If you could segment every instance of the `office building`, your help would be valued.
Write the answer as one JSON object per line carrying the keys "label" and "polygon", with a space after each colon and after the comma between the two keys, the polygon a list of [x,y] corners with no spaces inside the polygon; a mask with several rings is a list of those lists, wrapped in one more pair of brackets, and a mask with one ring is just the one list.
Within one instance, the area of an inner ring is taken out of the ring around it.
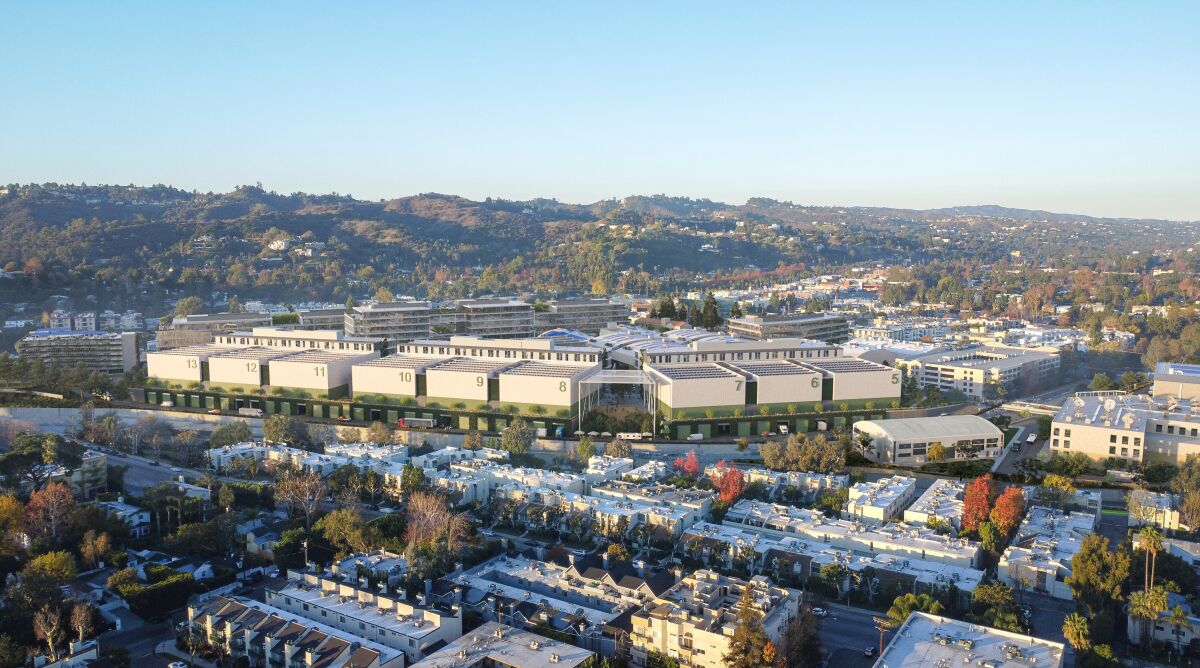
{"label": "office building", "polygon": [[343,329],[350,336],[382,338],[392,344],[426,338],[431,334],[430,318],[431,304],[424,301],[405,301],[359,305],[355,306],[343,314]]}
{"label": "office building", "polygon": [[911,359],[905,365],[921,387],[960,392],[974,400],[996,399],[1002,394],[1002,390],[1011,394],[1025,387],[1038,387],[1050,380],[1060,367],[1060,356],[1058,350],[1018,348],[979,345],[953,351],[936,353]]}
{"label": "office building", "polygon": [[1160,396],[1130,395],[1119,392],[1087,392],[1077,394],[1066,401],[1052,422],[1050,448],[1052,454],[1083,453],[1097,462],[1113,457],[1137,466],[1159,461],[1179,465],[1191,454],[1200,454],[1200,401]]}
{"label": "office building", "polygon": [[902,466],[919,466],[931,461],[928,451],[936,445],[941,445],[941,460],[948,460],[998,457],[1004,447],[1002,431],[988,420],[974,415],[949,415],[939,416],[857,421],[852,428],[856,443],[869,438],[870,446],[866,451],[867,456],[875,461]]}
{"label": "office building", "polygon": [[627,323],[631,314],[630,308],[622,303],[603,298],[582,298],[574,299],[553,300],[547,303],[544,311],[535,313],[537,329],[543,331],[558,328],[573,330],[594,335],[610,325]]}
{"label": "office building", "polygon": [[272,326],[272,317],[270,313],[235,313],[195,314],[172,318],[169,324],[160,325],[156,335],[156,349],[161,351],[182,347],[211,343],[217,334],[250,328]]}
{"label": "office building", "polygon": [[749,315],[738,318],[731,318],[725,322],[730,334],[756,340],[794,337],[824,341],[830,343],[842,343],[850,339],[849,325],[846,316],[830,314],[770,314],[766,315]]}
{"label": "office building", "polygon": [[56,329],[43,329],[32,332],[16,342],[15,347],[19,356],[27,361],[40,360],[46,364],[62,367],[74,367],[81,364],[90,371],[113,375],[120,375],[138,364],[137,336],[136,332],[123,332],[75,331]]}

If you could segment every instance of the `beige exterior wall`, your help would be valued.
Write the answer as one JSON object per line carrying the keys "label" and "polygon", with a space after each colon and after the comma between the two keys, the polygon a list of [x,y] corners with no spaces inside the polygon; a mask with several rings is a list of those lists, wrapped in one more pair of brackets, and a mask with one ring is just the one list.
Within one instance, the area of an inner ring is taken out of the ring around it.
{"label": "beige exterior wall", "polygon": [[418,369],[358,365],[353,367],[352,374],[352,389],[357,394],[383,394],[410,397],[416,397]]}
{"label": "beige exterior wall", "polygon": [[574,405],[579,400],[579,384],[577,378],[536,376],[501,373],[499,377],[499,401],[507,403],[539,404],[546,406],[568,407]]}
{"label": "beige exterior wall", "polygon": [[202,358],[198,355],[188,355],[149,353],[147,357],[147,374],[149,378],[157,379],[199,382],[202,380]]}
{"label": "beige exterior wall", "polygon": [[209,359],[209,380],[211,384],[219,386],[226,385],[232,385],[253,387],[263,385],[263,365],[268,363],[254,359],[223,357],[215,357]]}
{"label": "beige exterior wall", "polygon": [[349,384],[351,379],[351,370],[354,362],[369,359],[369,357],[347,357],[321,362],[281,359],[271,360],[269,368],[271,387],[296,388],[327,392],[331,389]]}
{"label": "beige exterior wall", "polygon": [[891,398],[899,399],[901,392],[901,371],[889,368],[876,371],[867,371],[835,374],[833,380],[833,401]]}
{"label": "beige exterior wall", "polygon": [[426,373],[426,390],[427,396],[448,399],[458,399],[479,402],[486,402],[488,395],[488,374],[481,372],[470,372],[429,369]]}
{"label": "beige exterior wall", "polygon": [[673,409],[700,408],[714,406],[738,406],[745,405],[745,390],[746,380],[741,377],[729,377],[674,380],[659,386],[659,401]]}
{"label": "beige exterior wall", "polygon": [[758,405],[767,404],[807,404],[821,401],[822,393],[822,376],[818,373],[814,372],[809,374],[790,376],[763,376],[758,378],[757,387],[757,401]]}

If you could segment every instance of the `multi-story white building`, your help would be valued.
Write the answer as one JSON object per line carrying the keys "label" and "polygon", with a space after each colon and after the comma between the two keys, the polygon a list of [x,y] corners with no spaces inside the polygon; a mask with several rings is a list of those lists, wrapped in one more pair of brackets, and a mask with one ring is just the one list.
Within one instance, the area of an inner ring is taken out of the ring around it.
{"label": "multi-story white building", "polygon": [[721,575],[713,571],[701,570],[688,576],[653,602],[633,614],[630,638],[632,666],[645,666],[650,652],[656,652],[678,660],[680,664],[702,668],[721,668],[727,664],[725,657],[737,618],[736,608],[746,587],[751,588],[753,604],[761,614],[760,620],[769,640],[779,646],[787,622],[799,612],[801,593],[795,590],[774,586],[767,577],[755,576],[748,581]]}
{"label": "multi-story white building", "polygon": [[608,481],[622,478],[624,474],[634,469],[634,460],[629,458],[612,457],[605,455],[595,455],[588,459],[588,467],[584,470],[583,475],[590,485],[599,484]]}
{"label": "multi-story white building", "polygon": [[537,329],[546,330],[557,328],[572,330],[594,335],[610,325],[627,323],[631,314],[630,308],[623,303],[602,298],[551,300],[546,306],[546,311],[535,313]]}
{"label": "multi-story white building", "polygon": [[1180,464],[1191,454],[1200,454],[1200,401],[1159,396],[1131,395],[1118,392],[1088,392],[1078,394],[1066,401],[1052,422],[1050,450],[1053,454],[1082,453],[1095,460],[1101,461],[1112,457],[1134,464],[1161,462]]}
{"label": "multi-story white building", "polygon": [[832,548],[868,554],[890,553],[899,556],[973,568],[978,567],[981,550],[979,542],[943,535],[928,527],[894,523],[877,526],[862,523],[856,520],[830,519],[818,511],[777,504],[771,504],[748,500],[740,500],[729,509],[723,521],[726,526],[740,527],[776,538],[794,537],[800,540],[824,544]]}
{"label": "multi-story white building", "polygon": [[357,635],[386,647],[403,652],[409,661],[417,661],[425,657],[428,651],[462,636],[462,616],[459,608],[427,600],[422,593],[416,603],[409,602],[400,594],[389,594],[365,585],[366,576],[353,577],[348,574],[323,575],[310,571],[289,570],[286,582],[279,590],[268,588],[265,593],[266,603],[317,623],[327,625],[340,632]]}
{"label": "multi-story white building", "polygon": [[367,304],[354,307],[345,313],[343,326],[347,335],[362,337],[384,338],[391,343],[405,342],[430,337],[431,307],[429,301],[409,301]]}
{"label": "multi-story white building", "polygon": [[47,330],[35,330],[16,342],[15,347],[19,357],[28,360],[40,360],[44,363],[64,367],[74,367],[80,363],[89,370],[112,375],[118,375],[128,371],[138,364],[137,336],[135,332],[115,332],[77,331],[51,329]]}
{"label": "multi-story white building", "polygon": [[969,663],[981,666],[1026,665],[1041,668],[1062,668],[1065,651],[1063,644],[1023,634],[991,628],[972,623],[914,611],[893,635],[891,640],[874,664],[874,668],[942,668]]}
{"label": "multi-story white building", "polygon": [[849,324],[846,316],[831,314],[783,314],[781,315],[749,315],[738,318],[731,318],[725,322],[729,332],[734,335],[752,339],[769,339],[789,337],[812,339],[834,343],[842,343],[850,338]]}
{"label": "multi-story white building", "polygon": [[534,666],[553,666],[557,668],[579,668],[590,662],[596,656],[592,651],[538,634],[495,622],[490,620],[420,662],[412,664],[410,668],[495,668]]}
{"label": "multi-story white building", "polygon": [[[742,470],[746,484],[762,484],[768,496],[774,498],[783,494],[799,495],[805,498],[814,499],[826,490],[839,490],[849,485],[849,476],[844,474],[819,473],[808,471],[775,471],[763,468],[747,468]],[[716,464],[706,467],[705,475],[710,477],[718,471]]]}
{"label": "multi-story white building", "polygon": [[902,512],[915,499],[917,490],[915,477],[893,476],[874,481],[857,483],[849,488],[847,511],[850,515],[861,520],[881,523],[900,516]]}
{"label": "multi-story white building", "polygon": [[1029,508],[1012,542],[1002,555],[997,568],[997,578],[1015,589],[1030,590],[1071,601],[1073,594],[1066,581],[1072,574],[1072,558],[1079,551],[1082,539],[1095,531],[1096,518],[1093,514],[1075,512],[1064,513],[1042,506],[1034,506]]}
{"label": "multi-story white building", "polygon": [[191,633],[210,645],[222,647],[225,654],[231,657],[247,657],[250,665],[283,668],[403,668],[406,664],[404,652],[360,635],[347,632],[298,614],[256,601],[234,597],[218,596],[190,605],[188,609],[188,623]]}
{"label": "multi-story white building", "polygon": [[990,421],[975,415],[938,416],[857,421],[852,427],[855,440],[870,438],[870,446],[865,454],[873,460],[902,466],[919,466],[930,461],[929,450],[936,445],[942,446],[943,459],[997,458],[1004,447],[1003,432]]}
{"label": "multi-story white building", "polygon": [[937,353],[908,360],[905,365],[921,387],[942,390],[956,390],[975,400],[995,399],[1000,388],[1015,392],[1024,382],[1036,385],[1047,381],[1060,368],[1059,351],[995,346],[971,346],[960,350]]}
{"label": "multi-story white building", "polygon": [[966,481],[943,478],[938,478],[903,512],[903,520],[911,524],[933,526],[943,523],[950,528],[956,531],[961,528],[961,523]]}

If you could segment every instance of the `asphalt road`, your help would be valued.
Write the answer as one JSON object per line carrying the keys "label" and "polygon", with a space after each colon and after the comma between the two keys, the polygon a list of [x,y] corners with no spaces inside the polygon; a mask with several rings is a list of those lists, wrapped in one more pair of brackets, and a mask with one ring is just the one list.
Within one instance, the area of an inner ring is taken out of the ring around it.
{"label": "asphalt road", "polygon": [[[879,648],[879,634],[872,620],[876,613],[854,608],[848,608],[835,604],[825,605],[830,615],[823,619],[819,635],[826,650],[830,652],[829,665],[838,667],[871,666],[875,661],[876,657],[865,657],[864,650],[869,647]],[[891,636],[890,632],[885,634],[884,641],[885,647]]]}

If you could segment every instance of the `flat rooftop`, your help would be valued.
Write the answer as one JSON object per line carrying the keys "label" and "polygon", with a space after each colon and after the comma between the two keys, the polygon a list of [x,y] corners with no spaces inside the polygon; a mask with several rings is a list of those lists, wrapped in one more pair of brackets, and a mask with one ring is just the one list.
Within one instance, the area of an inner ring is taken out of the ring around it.
{"label": "flat rooftop", "polygon": [[703,363],[659,365],[649,367],[654,371],[671,380],[688,380],[722,378],[737,378],[736,374],[714,363],[701,362]]}
{"label": "flat rooftop", "polygon": [[371,360],[362,363],[356,366],[376,367],[406,369],[420,369],[446,359],[442,357],[432,357],[412,355],[398,354]]}
{"label": "flat rooftop", "polygon": [[209,355],[210,358],[218,358],[261,361],[273,359],[288,356],[294,354],[291,350],[280,348],[271,348],[259,346],[251,346],[244,348],[226,348],[220,352],[215,352]]}
{"label": "flat rooftop", "polygon": [[875,663],[875,668],[947,668],[969,664],[998,667],[1008,665],[1036,666],[1040,668],[1058,668],[1063,664],[1064,645],[1022,634],[1001,630],[930,614],[914,612],[894,634],[891,641]]}
{"label": "flat rooftop", "polygon": [[563,378],[570,378],[597,367],[593,366],[570,365],[566,364],[554,364],[527,360],[518,363],[512,367],[501,371],[502,375],[512,375]]}
{"label": "flat rooftop", "polygon": [[488,374],[503,368],[512,364],[512,361],[497,362],[461,357],[454,357],[435,364],[427,368],[431,371],[440,371],[465,373]]}
{"label": "flat rooftop", "polygon": [[343,361],[349,359],[366,356],[371,353],[364,351],[345,351],[323,350],[307,350],[271,360],[274,362],[278,362],[319,364]]}
{"label": "flat rooftop", "polygon": [[897,441],[917,441],[935,439],[944,439],[979,438],[982,434],[1000,438],[1004,433],[991,422],[976,415],[948,415],[941,416],[868,420],[862,422],[878,427],[890,438]]}
{"label": "flat rooftop", "polygon": [[521,666],[541,666],[552,665],[563,668],[576,668],[589,660],[594,655],[591,651],[526,631],[517,629],[495,622],[487,622],[421,661],[411,664],[410,668],[465,668],[488,665]]}
{"label": "flat rooftop", "polygon": [[805,359],[803,363],[808,366],[831,374],[873,372],[891,370],[891,367],[856,358],[836,358],[827,360],[813,359]]}
{"label": "flat rooftop", "polygon": [[785,361],[756,361],[750,362],[736,361],[725,363],[730,367],[742,371],[749,375],[757,377],[813,375],[815,371],[805,367]]}

